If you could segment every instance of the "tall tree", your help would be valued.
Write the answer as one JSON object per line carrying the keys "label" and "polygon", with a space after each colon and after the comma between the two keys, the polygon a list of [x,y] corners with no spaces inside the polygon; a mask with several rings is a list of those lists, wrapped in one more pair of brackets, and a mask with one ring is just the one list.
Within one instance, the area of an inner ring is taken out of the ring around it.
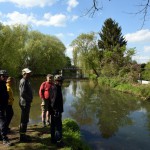
{"label": "tall tree", "polygon": [[[132,72],[132,73],[131,77],[133,74],[136,78],[137,74],[135,76],[135,70],[138,72],[138,69],[133,69],[133,68],[137,68],[139,67],[134,67],[136,64],[132,61],[132,57],[135,53],[135,48],[128,49],[126,48],[127,42],[123,35],[122,34],[121,28],[118,24],[118,23],[113,20],[110,18],[105,21],[101,31],[99,34],[100,36],[100,40],[98,41],[98,45],[100,53],[100,59],[101,73],[107,76],[115,76],[120,74],[122,71],[121,76],[125,76],[124,75]],[[134,77],[133,78],[134,80]]]}
{"label": "tall tree", "polygon": [[119,27],[118,23],[117,23],[113,20],[110,18],[105,21],[103,26],[101,32],[99,33],[100,39],[98,42],[98,46],[100,50],[100,61],[102,66],[108,64],[109,62],[112,66],[113,63],[116,67],[121,67],[123,64],[124,59],[124,54],[126,50],[127,41],[126,41],[121,32],[121,27]]}
{"label": "tall tree", "polygon": [[66,49],[63,43],[57,38],[53,36],[47,35],[45,35],[37,31],[29,31],[29,27],[24,25],[6,26],[0,24],[0,57],[1,55],[0,64],[0,69],[7,69],[9,73],[13,76],[18,76],[23,67],[27,67],[31,68],[34,73],[37,74],[46,74],[50,72],[54,72],[54,70],[58,69],[62,69],[66,64],[67,62],[65,54],[65,49]]}
{"label": "tall tree", "polygon": [[98,76],[99,76],[99,74],[97,70],[99,67],[98,57],[97,57],[99,53],[98,50],[96,37],[94,33],[91,33],[87,34],[83,34],[79,35],[76,39],[72,41],[71,45],[73,48],[73,57],[74,65],[84,68],[86,71],[87,72],[89,70],[93,70],[94,73]]}

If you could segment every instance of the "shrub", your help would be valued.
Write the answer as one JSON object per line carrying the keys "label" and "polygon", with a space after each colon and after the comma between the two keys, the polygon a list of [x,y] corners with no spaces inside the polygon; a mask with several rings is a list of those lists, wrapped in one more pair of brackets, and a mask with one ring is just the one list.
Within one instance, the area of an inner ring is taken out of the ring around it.
{"label": "shrub", "polygon": [[80,130],[80,129],[77,123],[73,120],[69,118],[67,118],[63,120],[63,125],[64,129],[65,129],[75,132],[77,131],[78,133]]}
{"label": "shrub", "polygon": [[84,142],[81,137],[80,129],[78,125],[74,120],[67,118],[63,120],[63,138],[65,139],[66,145],[66,146],[70,147],[71,145],[71,150],[90,150],[89,146],[85,143]]}

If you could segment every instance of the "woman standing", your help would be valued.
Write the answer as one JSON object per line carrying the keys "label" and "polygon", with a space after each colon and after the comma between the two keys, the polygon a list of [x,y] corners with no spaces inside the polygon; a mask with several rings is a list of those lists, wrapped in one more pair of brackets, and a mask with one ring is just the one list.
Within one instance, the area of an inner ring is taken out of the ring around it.
{"label": "woman standing", "polygon": [[12,77],[8,77],[6,81],[7,91],[9,96],[7,109],[6,110],[6,120],[7,132],[10,132],[10,130],[9,126],[11,121],[14,114],[13,107],[12,106],[14,101],[13,92],[11,87],[13,83],[13,79],[14,80]]}

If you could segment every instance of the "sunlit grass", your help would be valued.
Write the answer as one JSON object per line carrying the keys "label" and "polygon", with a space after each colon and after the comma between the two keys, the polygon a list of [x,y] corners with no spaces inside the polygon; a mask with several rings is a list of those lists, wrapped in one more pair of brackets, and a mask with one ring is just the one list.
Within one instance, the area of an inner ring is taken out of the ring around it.
{"label": "sunlit grass", "polygon": [[99,79],[98,77],[98,82],[100,85],[104,85],[112,88],[119,91],[128,93],[133,94],[136,96],[138,96],[144,99],[149,99],[150,97],[150,85],[144,85],[137,83],[124,83],[121,79],[117,78],[112,78],[100,77]]}
{"label": "sunlit grass", "polygon": [[[18,128],[15,128],[14,134],[10,135],[10,139],[14,139],[13,142],[14,145],[8,148],[8,150],[58,150],[56,149],[65,150],[90,150],[90,149],[87,144],[83,141],[78,124],[73,120],[68,118],[67,118],[63,120],[63,135],[64,147],[60,148],[59,148],[54,144],[51,143],[50,127],[46,126],[48,127],[43,128],[41,123],[40,123],[36,125],[32,125],[28,126],[27,134],[31,137],[32,141],[27,143],[21,143],[18,141],[19,137]],[[3,148],[2,146],[0,149]]]}

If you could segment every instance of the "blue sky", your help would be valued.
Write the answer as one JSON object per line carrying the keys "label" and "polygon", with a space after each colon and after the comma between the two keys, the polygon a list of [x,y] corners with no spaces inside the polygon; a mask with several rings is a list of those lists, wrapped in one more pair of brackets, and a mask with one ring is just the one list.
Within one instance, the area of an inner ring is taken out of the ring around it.
{"label": "blue sky", "polygon": [[74,39],[82,33],[100,32],[103,24],[106,19],[111,18],[117,22],[122,29],[122,33],[126,38],[128,42],[128,48],[136,47],[136,55],[132,58],[141,63],[150,61],[150,17],[146,19],[145,25],[141,28],[143,22],[142,15],[133,14],[141,9],[139,4],[144,3],[144,0],[135,0],[137,1],[129,0],[122,1],[120,0],[98,0],[99,4],[103,6],[103,10],[96,13],[92,18],[88,16],[90,15],[83,16],[92,5],[92,0],[31,0],[0,0],[0,22],[6,25],[12,25],[21,23],[24,24],[29,24],[32,28],[32,30],[37,30],[45,34],[54,35],[58,37],[64,44],[67,48],[66,53],[69,57],[72,57],[72,49],[69,45]]}

